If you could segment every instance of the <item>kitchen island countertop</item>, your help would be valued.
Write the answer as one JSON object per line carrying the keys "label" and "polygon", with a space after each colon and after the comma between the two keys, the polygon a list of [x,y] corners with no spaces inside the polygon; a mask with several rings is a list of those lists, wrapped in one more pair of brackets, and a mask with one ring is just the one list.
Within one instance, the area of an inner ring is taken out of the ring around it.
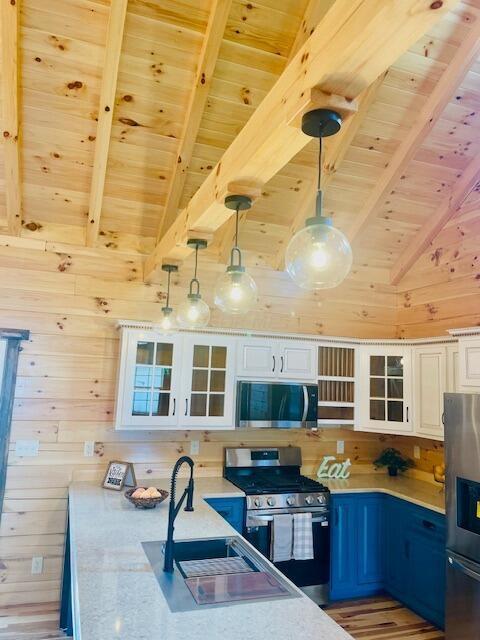
{"label": "kitchen island countertop", "polygon": [[[71,544],[72,579],[75,640],[199,640],[264,640],[269,637],[278,640],[297,640],[302,637],[317,640],[352,640],[350,636],[305,595],[297,598],[262,601],[176,613],[170,611],[141,545],[143,541],[157,541],[166,539],[168,515],[168,500],[153,510],[136,510],[121,493],[105,490],[91,483],[74,483],[70,488],[69,516]],[[175,540],[238,535],[231,526],[206,503],[203,498],[244,496],[242,492],[222,478],[196,479],[194,513],[180,512],[175,523]],[[158,485],[168,489],[168,481],[164,480]]]}

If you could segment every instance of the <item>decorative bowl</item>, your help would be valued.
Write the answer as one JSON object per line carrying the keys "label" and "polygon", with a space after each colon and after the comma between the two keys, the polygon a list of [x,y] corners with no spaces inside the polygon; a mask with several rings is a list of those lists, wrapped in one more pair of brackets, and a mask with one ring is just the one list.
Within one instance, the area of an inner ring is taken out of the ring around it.
{"label": "decorative bowl", "polygon": [[169,496],[168,492],[162,489],[157,489],[160,494],[160,497],[144,498],[133,498],[132,495],[138,487],[134,487],[127,490],[124,495],[136,508],[143,509],[151,509],[155,508],[157,504],[161,503],[163,501]]}

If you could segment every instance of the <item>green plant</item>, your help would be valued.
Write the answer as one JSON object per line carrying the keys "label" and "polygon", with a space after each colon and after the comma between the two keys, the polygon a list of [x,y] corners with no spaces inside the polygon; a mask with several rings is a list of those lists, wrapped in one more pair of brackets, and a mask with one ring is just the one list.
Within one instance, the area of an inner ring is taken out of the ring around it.
{"label": "green plant", "polygon": [[413,466],[413,461],[405,457],[397,450],[393,448],[386,448],[373,463],[376,468],[385,467],[403,472]]}

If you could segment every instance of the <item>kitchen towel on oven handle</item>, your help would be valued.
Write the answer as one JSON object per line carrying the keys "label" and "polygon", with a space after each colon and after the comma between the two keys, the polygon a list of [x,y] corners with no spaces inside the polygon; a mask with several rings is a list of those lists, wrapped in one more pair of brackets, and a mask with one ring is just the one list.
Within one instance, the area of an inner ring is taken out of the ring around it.
{"label": "kitchen towel on oven handle", "polygon": [[293,532],[293,516],[290,514],[279,514],[273,516],[271,531],[271,549],[270,558],[272,562],[282,562],[292,560]]}
{"label": "kitchen towel on oven handle", "polygon": [[310,560],[314,558],[313,543],[313,538],[312,515],[310,512],[293,514],[293,559],[298,560]]}

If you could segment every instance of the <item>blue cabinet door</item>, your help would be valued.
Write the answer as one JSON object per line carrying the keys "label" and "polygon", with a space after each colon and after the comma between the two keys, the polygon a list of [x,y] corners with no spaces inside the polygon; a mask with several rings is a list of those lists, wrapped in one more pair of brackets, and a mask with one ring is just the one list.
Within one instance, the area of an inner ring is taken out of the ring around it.
{"label": "blue cabinet door", "polygon": [[408,510],[405,501],[388,496],[387,498],[385,512],[386,541],[385,548],[385,587],[389,593],[403,602],[407,596],[408,586],[408,547],[406,533]]}
{"label": "blue cabinet door", "polygon": [[384,496],[379,495],[367,496],[360,495],[357,506],[358,537],[357,572],[358,585],[363,587],[363,594],[374,593],[382,588],[384,579],[384,543],[385,529]]}
{"label": "blue cabinet door", "polygon": [[330,594],[332,600],[352,597],[356,589],[356,568],[355,543],[357,520],[356,496],[331,495],[332,518],[331,535],[331,589]]}
{"label": "blue cabinet door", "polygon": [[205,501],[234,528],[240,533],[243,533],[244,523],[244,498],[212,498]]}

